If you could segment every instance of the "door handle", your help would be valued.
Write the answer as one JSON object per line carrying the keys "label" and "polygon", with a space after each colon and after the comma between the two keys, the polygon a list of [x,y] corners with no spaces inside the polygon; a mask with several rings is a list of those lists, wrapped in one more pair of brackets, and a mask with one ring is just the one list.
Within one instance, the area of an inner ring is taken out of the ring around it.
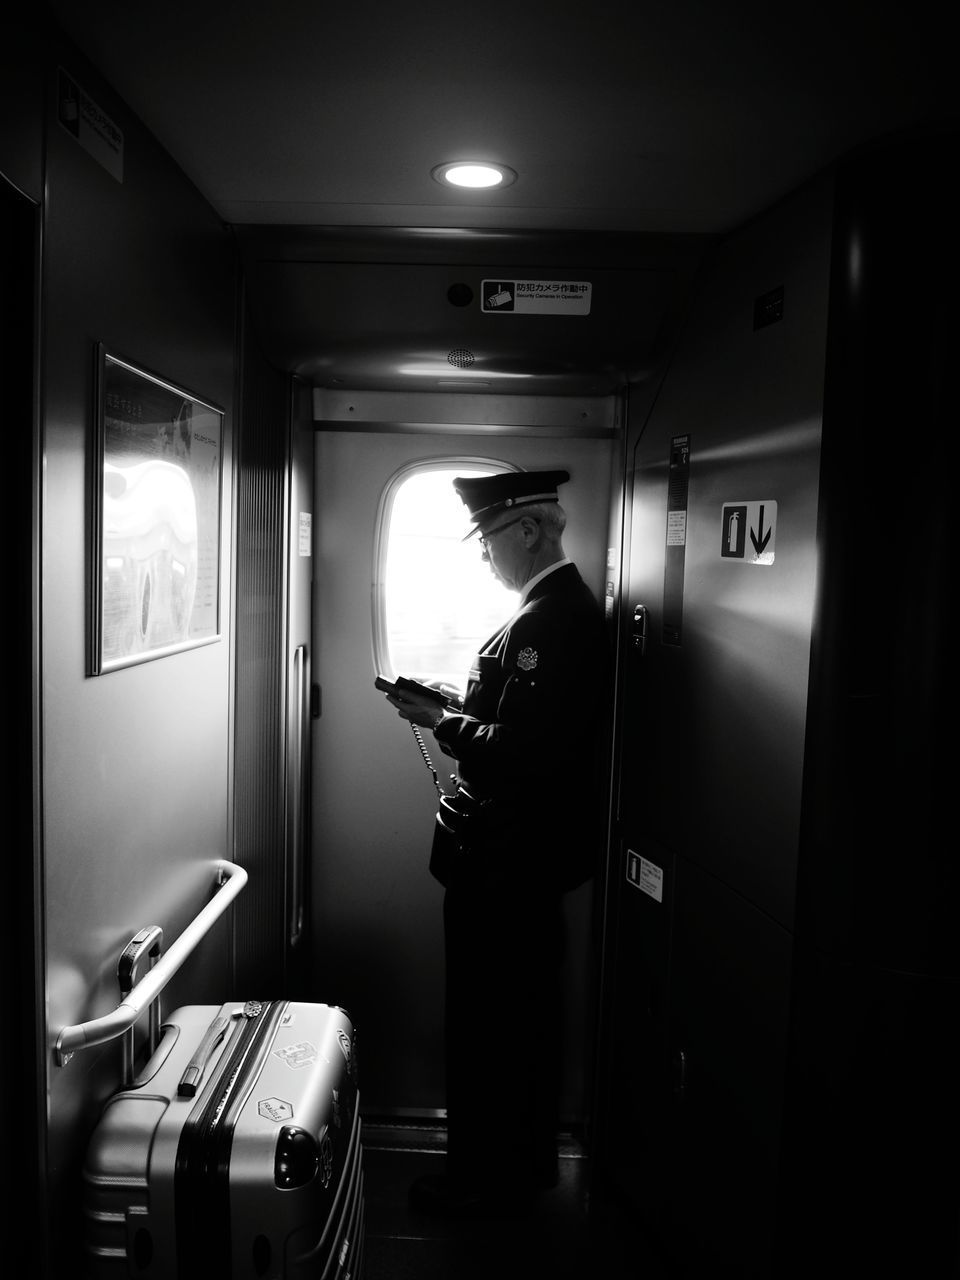
{"label": "door handle", "polygon": [[672,1072],[673,1076],[672,1087],[674,1097],[679,1104],[683,1104],[686,1098],[687,1080],[687,1055],[684,1049],[676,1049],[672,1057]]}
{"label": "door handle", "polygon": [[634,609],[630,632],[630,643],[632,652],[641,657],[645,655],[646,648],[648,613],[647,608],[641,604],[636,604]]}
{"label": "door handle", "polygon": [[287,763],[288,847],[288,866],[290,881],[288,935],[289,944],[294,947],[299,941],[304,926],[304,844],[306,837],[303,820],[304,804],[304,749],[306,733],[305,720],[309,713],[306,665],[306,645],[299,645],[294,652],[289,708],[289,755]]}

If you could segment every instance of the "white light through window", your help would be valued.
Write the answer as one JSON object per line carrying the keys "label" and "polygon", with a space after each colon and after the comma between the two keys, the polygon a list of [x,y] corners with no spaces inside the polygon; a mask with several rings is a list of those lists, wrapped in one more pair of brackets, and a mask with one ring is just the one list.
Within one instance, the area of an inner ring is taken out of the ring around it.
{"label": "white light through window", "polygon": [[452,486],[454,476],[479,476],[509,469],[494,462],[487,466],[444,461],[417,465],[395,478],[384,500],[380,536],[381,589],[376,607],[381,612],[374,630],[379,669],[389,676],[405,675],[424,680],[441,680],[463,690],[471,663],[480,646],[514,613],[519,597],[499,584],[482,558],[479,540],[461,541],[471,526],[465,507]]}

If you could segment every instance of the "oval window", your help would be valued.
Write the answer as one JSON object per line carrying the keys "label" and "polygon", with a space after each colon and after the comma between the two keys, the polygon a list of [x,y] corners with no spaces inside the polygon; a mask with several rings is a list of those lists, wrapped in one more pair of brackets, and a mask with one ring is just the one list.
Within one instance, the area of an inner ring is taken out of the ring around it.
{"label": "oval window", "polygon": [[378,670],[389,677],[404,675],[423,680],[438,680],[464,689],[470,664],[484,641],[506,622],[516,608],[517,596],[497,581],[482,558],[478,539],[463,540],[471,526],[466,510],[451,483],[455,476],[479,476],[517,469],[501,462],[484,459],[446,458],[408,465],[393,477],[382,494],[377,535],[377,568],[374,597],[374,657]]}

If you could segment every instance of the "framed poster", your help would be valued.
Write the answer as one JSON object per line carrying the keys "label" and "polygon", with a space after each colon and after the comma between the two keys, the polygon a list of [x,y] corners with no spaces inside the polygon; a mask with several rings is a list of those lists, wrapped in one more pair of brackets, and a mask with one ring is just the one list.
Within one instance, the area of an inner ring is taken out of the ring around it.
{"label": "framed poster", "polygon": [[220,640],[221,483],[223,410],[107,351],[101,343],[97,350],[97,402],[94,455],[90,671],[96,675]]}

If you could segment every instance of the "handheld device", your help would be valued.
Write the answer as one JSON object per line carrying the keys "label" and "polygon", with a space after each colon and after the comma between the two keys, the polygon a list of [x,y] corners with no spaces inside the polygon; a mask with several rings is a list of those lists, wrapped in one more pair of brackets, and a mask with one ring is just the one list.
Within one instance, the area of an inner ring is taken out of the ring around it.
{"label": "handheld device", "polygon": [[379,690],[400,697],[407,691],[434,702],[439,706],[446,706],[448,702],[448,697],[439,690],[412,679],[404,677],[398,677],[396,681],[391,681],[380,674],[375,679],[375,687]]}
{"label": "handheld device", "polygon": [[[395,681],[391,681],[379,673],[374,682],[377,689],[402,699],[403,691],[414,692],[444,708],[450,705],[450,699],[439,690],[402,676]],[[438,796],[442,799],[445,795],[439,782],[438,776],[424,742],[420,728],[411,722],[411,728],[424,761],[431,773]],[[452,774],[451,779],[455,781]]]}

